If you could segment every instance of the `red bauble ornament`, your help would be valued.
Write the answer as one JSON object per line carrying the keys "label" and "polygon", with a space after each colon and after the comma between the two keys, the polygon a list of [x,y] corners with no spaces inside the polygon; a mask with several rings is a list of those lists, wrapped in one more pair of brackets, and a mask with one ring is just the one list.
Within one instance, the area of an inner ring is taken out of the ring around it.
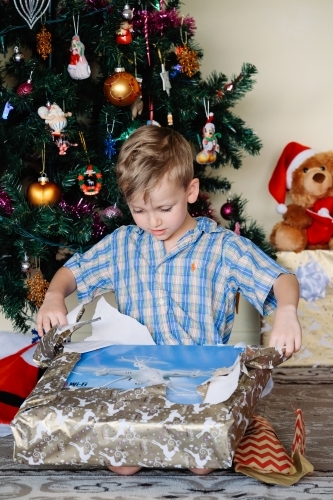
{"label": "red bauble ornament", "polygon": [[132,27],[131,23],[130,25],[127,21],[124,21],[121,25],[119,30],[117,31],[116,38],[116,42],[119,44],[123,45],[130,44],[132,41],[132,36],[131,32],[133,31]]}
{"label": "red bauble ornament", "polygon": [[31,93],[33,89],[32,80],[30,79],[28,79],[28,81],[19,85],[16,92],[17,94],[18,95],[22,97],[27,95]]}
{"label": "red bauble ornament", "polygon": [[226,203],[221,206],[220,212],[221,216],[226,220],[231,220],[235,213],[235,208],[232,202],[231,203],[231,199],[228,198]]}
{"label": "red bauble ornament", "polygon": [[120,107],[132,105],[136,99],[141,96],[141,90],[139,84],[135,78],[129,73],[125,72],[124,68],[119,67],[115,69],[115,73],[109,77],[107,79],[104,83],[104,93],[109,102],[115,105]]}

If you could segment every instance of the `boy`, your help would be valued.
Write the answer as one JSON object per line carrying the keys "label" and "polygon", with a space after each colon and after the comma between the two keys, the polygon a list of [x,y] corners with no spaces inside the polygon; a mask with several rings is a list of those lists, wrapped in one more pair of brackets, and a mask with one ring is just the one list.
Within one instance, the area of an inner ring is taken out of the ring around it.
{"label": "boy", "polygon": [[[56,324],[66,325],[65,297],[77,289],[79,301],[85,303],[110,290],[115,292],[119,311],[136,319],[148,328],[156,344],[215,344],[228,343],[233,323],[236,293],[240,291],[263,315],[277,308],[274,326],[270,338],[270,346],[285,347],[287,357],[301,348],[301,331],[296,312],[299,295],[297,279],[268,257],[249,241],[221,227],[204,216],[194,220],[188,212],[188,204],[196,201],[199,191],[199,180],[193,177],[193,160],[190,145],[181,135],[171,129],[149,125],[137,129],[122,146],[116,169],[119,186],[125,197],[136,225],[118,228],[83,255],[76,254],[54,276],[37,317],[38,333],[42,334]],[[109,468],[124,475],[136,472],[139,468]],[[210,469],[190,469],[195,473],[206,474]]]}

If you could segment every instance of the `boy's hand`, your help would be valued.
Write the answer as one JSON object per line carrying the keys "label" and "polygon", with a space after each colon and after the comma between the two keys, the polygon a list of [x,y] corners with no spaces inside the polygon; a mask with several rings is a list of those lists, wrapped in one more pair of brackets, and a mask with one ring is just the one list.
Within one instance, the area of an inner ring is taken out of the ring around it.
{"label": "boy's hand", "polygon": [[273,328],[270,337],[269,347],[285,347],[285,353],[286,357],[290,357],[293,353],[298,351],[301,346],[302,336],[301,327],[297,317],[296,309],[292,306],[277,307]]}
{"label": "boy's hand", "polygon": [[57,325],[63,326],[67,325],[67,317],[66,319],[67,309],[65,303],[65,298],[73,292],[76,288],[76,281],[72,272],[67,267],[62,267],[56,273],[51,282],[42,305],[37,314],[37,329],[38,333],[41,337],[53,327]]}
{"label": "boy's hand", "polygon": [[67,318],[66,320],[67,310],[63,297],[59,296],[55,294],[47,294],[43,303],[41,307],[38,312],[36,321],[38,334],[41,337],[46,333],[53,327],[57,325],[63,326],[67,325]]}

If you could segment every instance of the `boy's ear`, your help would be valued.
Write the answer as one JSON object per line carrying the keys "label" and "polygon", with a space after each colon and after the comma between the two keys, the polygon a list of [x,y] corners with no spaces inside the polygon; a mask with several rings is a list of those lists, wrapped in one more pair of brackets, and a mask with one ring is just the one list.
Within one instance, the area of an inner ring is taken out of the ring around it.
{"label": "boy's ear", "polygon": [[197,200],[199,193],[199,179],[195,178],[193,178],[188,187],[188,203],[193,203]]}

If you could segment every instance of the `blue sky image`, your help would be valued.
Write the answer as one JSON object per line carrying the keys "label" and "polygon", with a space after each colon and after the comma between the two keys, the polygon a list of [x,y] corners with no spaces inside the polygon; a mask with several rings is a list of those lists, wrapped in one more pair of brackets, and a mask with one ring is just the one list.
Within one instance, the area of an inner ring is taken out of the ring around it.
{"label": "blue sky image", "polygon": [[103,387],[108,388],[129,389],[162,383],[166,383],[167,387],[166,393],[169,400],[176,403],[185,404],[202,403],[201,397],[196,393],[196,387],[211,377],[217,368],[229,367],[233,365],[237,357],[244,349],[231,346],[146,346],[142,345],[136,346],[113,345],[100,349],[82,354],[80,359],[67,379],[66,387]]}

